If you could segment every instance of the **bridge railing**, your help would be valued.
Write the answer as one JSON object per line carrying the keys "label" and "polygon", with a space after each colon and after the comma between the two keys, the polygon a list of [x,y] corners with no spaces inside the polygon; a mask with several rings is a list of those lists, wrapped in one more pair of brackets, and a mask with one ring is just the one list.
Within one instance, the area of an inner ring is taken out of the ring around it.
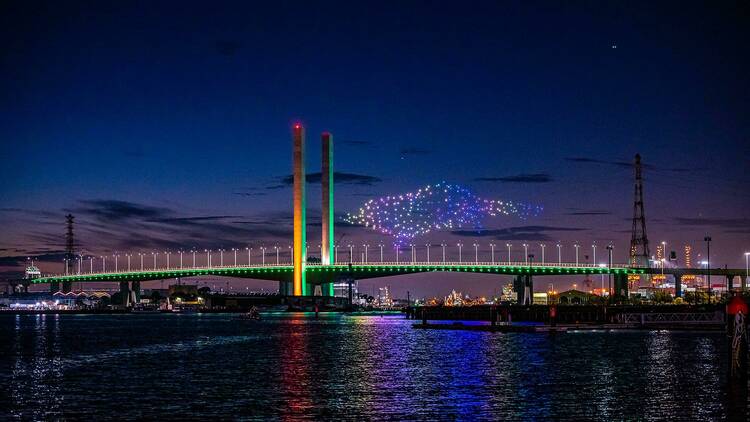
{"label": "bridge railing", "polygon": [[[495,266],[518,267],[551,268],[597,268],[606,269],[610,267],[592,264],[574,263],[527,263],[523,261],[443,261],[374,261],[363,262],[352,262],[352,266],[375,266],[379,265],[390,266]],[[631,268],[626,264],[613,264],[611,268],[616,269]],[[339,263],[334,265],[347,265],[350,263]],[[321,265],[317,263],[307,263],[307,265]]]}
{"label": "bridge railing", "polygon": [[42,277],[64,277],[93,276],[119,274],[148,273],[158,272],[181,271],[190,271],[195,270],[199,271],[210,270],[216,270],[242,268],[270,268],[287,267],[292,266],[292,262],[275,264],[275,262],[264,264],[247,264],[229,265],[219,266],[221,265],[203,266],[187,266],[151,267],[152,268],[123,269],[104,271],[72,273],[46,274]]}

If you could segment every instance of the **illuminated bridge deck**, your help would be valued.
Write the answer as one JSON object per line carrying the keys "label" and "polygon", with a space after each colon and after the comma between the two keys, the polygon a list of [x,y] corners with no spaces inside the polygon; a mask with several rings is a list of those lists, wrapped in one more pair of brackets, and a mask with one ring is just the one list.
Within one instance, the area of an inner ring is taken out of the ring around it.
{"label": "illuminated bridge deck", "polygon": [[[350,275],[356,279],[364,279],[427,272],[460,272],[508,275],[523,275],[528,274],[540,276],[547,275],[608,274],[643,274],[650,271],[644,268],[633,268],[621,265],[608,267],[580,264],[527,264],[520,262],[493,263],[489,262],[399,262],[379,262],[375,263],[361,263],[325,265],[310,263],[306,265],[306,276],[308,283],[316,284],[343,275]],[[160,268],[148,270],[102,272],[68,275],[52,275],[33,279],[34,284],[61,282],[97,282],[144,281],[203,276],[218,276],[267,280],[290,281],[293,273],[292,263],[283,264],[230,266],[186,268]]]}

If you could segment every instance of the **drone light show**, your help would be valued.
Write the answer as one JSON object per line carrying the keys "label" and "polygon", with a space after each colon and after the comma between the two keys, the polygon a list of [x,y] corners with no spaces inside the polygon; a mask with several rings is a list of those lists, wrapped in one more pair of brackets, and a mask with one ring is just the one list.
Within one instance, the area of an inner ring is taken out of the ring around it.
{"label": "drone light show", "polygon": [[537,215],[541,212],[542,207],[508,201],[482,199],[464,186],[443,182],[421,188],[416,191],[392,196],[388,196],[368,200],[356,213],[347,215],[344,220],[352,224],[357,224],[394,237],[400,243],[437,230],[448,230],[465,227],[480,228],[483,220],[488,217],[505,216],[515,216],[522,219]]}

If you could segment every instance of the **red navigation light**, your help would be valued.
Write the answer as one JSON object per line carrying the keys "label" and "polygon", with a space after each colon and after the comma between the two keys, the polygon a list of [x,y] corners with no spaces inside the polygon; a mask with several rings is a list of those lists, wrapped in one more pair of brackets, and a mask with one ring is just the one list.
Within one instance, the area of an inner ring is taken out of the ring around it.
{"label": "red navigation light", "polygon": [[748,315],[748,306],[743,299],[739,296],[734,296],[727,305],[727,315],[735,315],[741,312],[746,316]]}
{"label": "red navigation light", "polygon": [[301,127],[302,126],[298,123],[297,122],[294,126],[294,129],[300,129]]}

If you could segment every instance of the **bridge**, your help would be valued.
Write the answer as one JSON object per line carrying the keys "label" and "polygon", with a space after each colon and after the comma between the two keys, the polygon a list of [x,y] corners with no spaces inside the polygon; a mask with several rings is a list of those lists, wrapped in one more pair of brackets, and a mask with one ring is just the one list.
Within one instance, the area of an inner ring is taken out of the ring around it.
{"label": "bridge", "polygon": [[675,278],[677,296],[681,295],[681,279],[683,275],[724,275],[731,281],[734,276],[743,274],[744,269],[648,268],[633,267],[613,264],[610,248],[609,265],[596,265],[563,262],[560,258],[557,263],[545,263],[543,253],[541,262],[533,262],[531,254],[518,262],[509,260],[503,262],[495,260],[494,244],[491,261],[480,261],[475,247],[475,260],[468,262],[460,258],[458,262],[445,261],[445,245],[443,245],[443,259],[438,262],[429,260],[429,245],[426,262],[417,261],[413,245],[410,261],[399,261],[399,252],[397,248],[394,262],[384,262],[382,245],[379,262],[371,262],[364,258],[359,262],[353,262],[351,249],[348,262],[341,262],[336,259],[334,240],[334,198],[333,141],[331,133],[323,133],[321,137],[322,151],[322,220],[320,262],[308,262],[306,235],[305,154],[305,130],[299,123],[293,126],[293,216],[294,236],[290,263],[278,263],[278,247],[276,264],[250,265],[250,256],[246,265],[237,264],[237,255],[232,266],[212,266],[210,252],[205,266],[196,266],[194,257],[192,266],[174,265],[157,266],[155,258],[152,269],[144,269],[142,260],[140,269],[131,271],[129,261],[127,271],[106,271],[102,262],[102,271],[94,271],[92,263],[88,273],[82,270],[80,261],[77,274],[53,274],[37,274],[22,284],[49,284],[52,291],[70,291],[72,283],[89,282],[118,282],[123,292],[140,291],[140,283],[146,281],[203,276],[217,276],[278,281],[280,294],[290,296],[333,295],[333,284],[342,280],[365,279],[435,271],[446,272],[480,273],[516,276],[516,284],[521,290],[519,302],[530,303],[534,276],[609,275],[613,278],[612,292],[616,296],[628,296],[628,275],[672,274]]}

